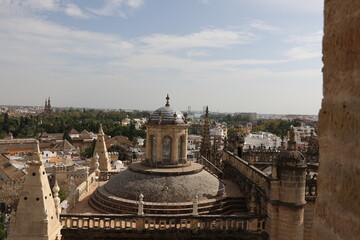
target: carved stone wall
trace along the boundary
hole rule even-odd
[[[360,192],[359,188],[360,178],[360,77],[360,0],[325,0],[325,9],[324,16],[325,20],[323,46],[323,59],[324,65],[323,72],[324,84],[322,108],[319,115],[319,124],[320,162],[318,180],[318,195],[316,205],[316,216],[314,220],[313,239],[342,239],[346,240],[359,239],[360,233]]]

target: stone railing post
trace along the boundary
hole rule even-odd
[[[143,216],[139,216],[136,220],[136,227],[137,231],[143,231],[145,228],[145,223],[144,218]]]
[[[198,214],[198,208],[199,198],[197,194],[196,197],[193,202],[193,210],[192,215],[193,215],[197,216]]]
[[[144,214],[144,207],[143,196],[144,198],[143,194],[140,193],[139,198],[138,213],[138,215],[143,216]]]
[[[90,191],[89,190],[89,178],[88,180],[89,176],[89,168],[87,167],[85,167],[85,173],[86,187],[86,192]]]
[[[198,228],[199,218],[198,220],[197,216],[193,216],[191,219],[191,229],[192,231],[196,231]]]

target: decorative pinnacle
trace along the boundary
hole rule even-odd
[[[296,145],[295,136],[294,129],[292,126],[291,129],[288,133],[288,139],[289,137],[288,144],[288,150],[296,150]]]
[[[100,135],[104,135],[104,130],[103,132],[102,124],[100,124],[99,131],[98,135],[99,134]]]
[[[166,101],[166,105],[164,106],[170,106],[169,101],[170,97],[169,99],[169,94],[167,94]]]

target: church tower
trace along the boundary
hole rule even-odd
[[[201,146],[200,151],[201,155],[205,157],[206,159],[210,160],[211,156],[211,151],[210,132],[210,125],[209,114],[208,105],[206,108],[204,119],[204,123]]]
[[[292,129],[289,133],[288,149],[279,154],[272,169],[271,181],[270,200],[268,204],[268,215],[269,219],[267,228],[270,235],[271,240],[303,240],[304,230],[304,207],[306,203],[305,198],[306,168],[305,158],[300,152],[296,150],[296,144],[294,130]]]
[[[42,160],[38,141],[36,141],[36,148],[31,161],[30,159],[27,163],[29,167],[27,170],[28,174],[25,178],[23,189],[20,195],[16,214],[13,212],[10,222],[10,231],[7,240],[52,240],[61,239],[60,231],[61,227],[59,216],[59,211],[56,207],[56,204],[53,197]]]
[[[96,153],[97,153],[99,157],[99,170],[102,171],[110,171],[111,169],[110,161],[109,158],[105,142],[105,135],[103,131],[102,124],[100,124],[98,135],[94,151],[93,159]]]
[[[50,97],[47,99],[45,99],[44,114],[51,114],[52,112],[51,106]]]

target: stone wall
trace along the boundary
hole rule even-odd
[[[307,201],[307,203],[304,208],[304,240],[310,240],[311,238],[313,222],[315,209],[315,201]]]
[[[341,239],[346,240],[359,239],[360,233],[360,142],[360,36],[360,0],[325,0],[325,9],[324,16],[325,20],[323,46],[323,59],[324,65],[323,72],[324,84],[322,108],[319,115],[319,125],[320,161],[318,181],[318,194],[316,206],[316,216],[314,220],[313,239]]]

